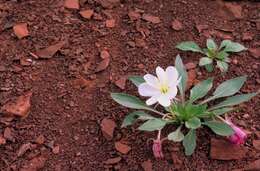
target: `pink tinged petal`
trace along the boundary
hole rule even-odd
[[[238,145],[244,144],[246,140],[247,136],[247,135],[242,129],[235,125],[229,120],[231,119],[226,119],[226,123],[231,126],[231,127],[234,131],[234,134],[228,137],[231,142]]]
[[[149,96],[147,97],[151,96],[149,97],[156,95],[160,93],[158,89],[156,89],[148,84],[146,83],[142,83],[142,84],[138,86],[138,91],[141,96]]]
[[[146,83],[155,88],[159,87],[159,82],[158,78],[153,75],[149,74],[145,74],[147,75],[144,75],[144,79],[146,82]]]
[[[152,97],[147,100],[146,99],[146,104],[149,106],[154,104],[158,101],[157,100],[156,96],[152,96]]]
[[[178,90],[176,86],[172,87],[170,87],[170,88],[166,95],[170,100],[175,98],[177,94]]]
[[[175,87],[178,83],[177,84],[179,74],[178,73],[177,69],[175,67],[171,66],[169,66],[168,68],[167,66],[166,73],[169,83],[169,86],[174,86],[175,84]]]
[[[167,81],[167,77],[165,72],[162,68],[158,66],[156,69],[156,73],[158,78],[161,84],[162,82],[163,84]]]
[[[167,107],[170,106],[171,102],[167,95],[163,94],[161,94],[161,97],[160,95],[158,99],[157,99],[160,105],[165,106],[163,107]]]
[[[153,153],[156,159],[157,158],[163,158],[164,156],[163,155],[161,141],[159,140],[154,140],[152,150],[153,148]]]

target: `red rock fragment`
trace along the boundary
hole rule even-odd
[[[13,26],[13,29],[16,36],[20,39],[24,38],[25,37],[29,36],[29,32],[27,27],[27,23],[21,23],[19,24],[15,24],[17,25]]]
[[[4,135],[3,133],[4,138],[10,141],[13,141],[14,139],[12,134],[12,130],[8,127],[6,127],[4,131]]]
[[[32,144],[30,143],[25,143],[27,144],[22,144],[17,152],[17,156],[20,157],[26,153],[26,152],[32,148]]]
[[[115,7],[120,4],[120,0],[99,0],[99,2],[103,8],[106,8],[111,9]]]
[[[104,164],[108,165],[112,165],[117,163],[121,161],[122,158],[120,157],[114,157],[116,158],[111,158],[106,160],[105,162],[104,160]]]
[[[28,58],[22,57],[20,60],[20,64],[23,66],[30,66],[32,64],[32,60]]]
[[[152,171],[153,170],[152,167],[152,163],[150,159],[148,160],[143,162],[141,165],[144,170],[145,171]]]
[[[225,3],[226,8],[230,11],[234,18],[238,19],[242,19],[243,18],[242,13],[242,7],[240,5],[232,3]]]
[[[110,56],[109,52],[106,50],[102,50],[100,53],[100,57],[103,59],[109,58]]]
[[[66,8],[71,9],[79,9],[80,8],[79,4],[79,0],[65,0],[64,5]]]
[[[253,140],[253,145],[255,149],[260,150],[260,140]]]
[[[128,15],[130,19],[130,20],[134,21],[140,19],[141,18],[141,14],[136,11],[129,11]]]
[[[154,24],[157,24],[161,22],[160,18],[159,17],[148,14],[143,14],[142,17],[143,20],[150,22]]]
[[[116,150],[123,154],[127,154],[131,149],[132,148],[127,145],[119,141],[117,142],[115,142],[115,146]]]
[[[253,40],[253,34],[246,32],[247,33],[243,33],[242,38],[243,41],[249,41]]]
[[[188,73],[188,78],[187,89],[190,89],[196,82],[197,75],[196,70],[192,69],[193,70],[189,70]]]
[[[260,159],[257,160],[252,162],[244,168],[244,171],[259,171],[260,169]]]
[[[45,139],[46,138],[42,135],[41,135],[37,137],[35,141],[37,144],[41,144],[40,145],[44,143]]]
[[[123,78],[118,79],[115,83],[116,86],[123,90],[125,89],[126,82],[127,78],[125,77],[121,77]]]
[[[225,140],[220,140],[212,138],[211,141],[211,145],[210,156],[212,159],[225,160],[237,160],[242,159],[246,156],[247,150],[246,148],[242,146],[238,146],[231,143]]]
[[[38,171],[38,170],[43,168],[47,159],[45,157],[41,156],[37,157],[36,157],[32,159],[28,162],[25,163],[20,170],[21,171]]]
[[[36,52],[36,55],[41,58],[45,59],[52,58],[57,52],[58,51],[66,44],[64,43],[66,42],[63,41],[59,42],[46,48],[39,50]]]
[[[182,24],[179,20],[175,19],[174,19],[172,23],[172,29],[173,29],[177,31],[183,30],[183,25]]]
[[[91,19],[92,15],[93,17],[94,11],[95,10],[90,10],[92,9],[88,10],[84,10],[79,12],[82,17],[86,19]]]
[[[195,26],[197,27],[196,28],[199,33],[200,33],[204,30],[208,29],[208,25],[204,24],[199,24]]]
[[[105,58],[107,59],[103,59],[98,65],[95,72],[100,72],[104,70],[108,67],[110,62],[110,58]]]
[[[56,146],[52,149],[52,151],[54,154],[58,154],[60,151],[60,147],[58,145]]]
[[[107,28],[114,28],[115,26],[115,20],[113,19],[108,19],[108,21],[107,19],[105,23]]]
[[[185,68],[188,70],[195,69],[196,68],[196,64],[192,62],[188,62],[190,63],[185,64]]]
[[[114,130],[116,126],[115,122],[111,119],[105,118],[101,121],[101,129],[104,137],[108,140],[112,140],[113,138]]]
[[[16,99],[5,104],[2,108],[2,109],[5,113],[25,118],[29,113],[31,106],[31,102],[30,102],[32,94],[32,92],[28,92],[24,95],[20,96]]]
[[[6,144],[6,140],[1,134],[0,136],[0,145],[2,145]]]
[[[255,58],[259,58],[260,56],[260,47],[256,48],[250,48],[249,51],[251,55]]]
[[[176,170],[177,168],[178,170],[181,169],[182,164],[183,166],[183,161],[181,160],[179,155],[177,154],[175,153],[177,152],[172,152],[171,155],[172,160]]]

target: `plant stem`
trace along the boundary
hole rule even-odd
[[[216,116],[217,118],[224,122],[226,122],[226,120],[219,116]]]
[[[206,103],[214,99],[213,97],[215,96],[213,96],[199,103],[201,105]]]
[[[159,115],[164,116],[165,116],[165,114],[156,110],[152,109],[148,109],[151,111]]]

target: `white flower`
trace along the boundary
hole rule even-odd
[[[138,86],[138,91],[141,96],[151,97],[146,101],[147,106],[148,105],[152,105],[156,103],[157,102],[163,106],[166,107],[170,106],[172,98],[173,100],[177,94],[178,89],[177,88],[178,82],[179,84],[180,79],[178,79],[179,74],[176,68],[172,66],[170,66],[164,71],[161,67],[157,67],[156,70],[157,77],[154,77],[156,76],[150,74],[146,74],[144,77],[145,82]]]

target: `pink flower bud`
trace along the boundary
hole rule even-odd
[[[153,140],[153,148],[152,146],[154,156],[156,157],[154,158],[163,158],[164,156],[163,155],[162,148],[162,144],[160,143],[162,143],[160,139],[155,139],[157,140]]]
[[[245,143],[245,141],[247,137],[246,133],[240,128],[232,123],[229,119],[226,119],[226,123],[234,130],[234,134],[228,137],[231,143],[232,142],[234,144],[240,145]]]

